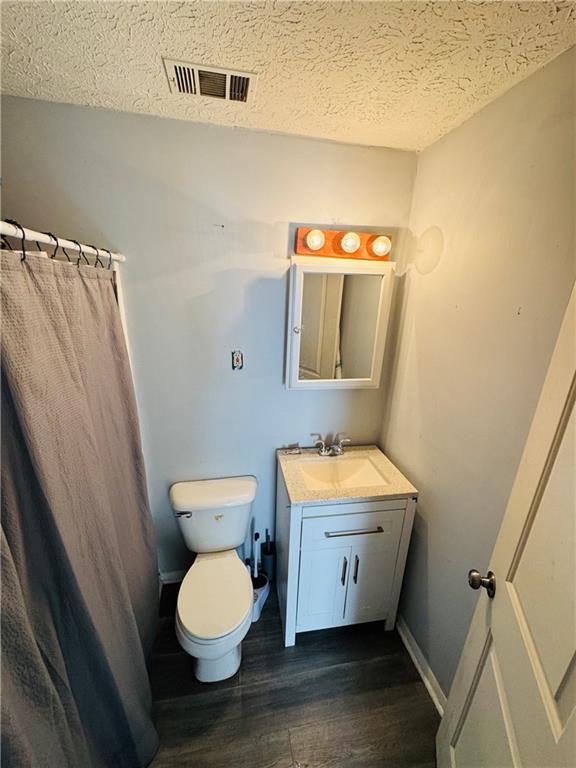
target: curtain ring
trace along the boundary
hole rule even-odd
[[[95,246],[91,244],[87,244],[96,251],[96,256],[95,265],[93,266],[97,267],[99,265],[104,268],[104,265],[99,256],[99,249]]]
[[[76,264],[77,267],[81,266],[80,265],[81,260],[83,257],[86,264],[90,266],[90,263],[87,258],[82,248],[81,244],[77,241],[73,239],[69,239],[78,247],[79,253],[79,255]]]
[[[6,219],[6,222],[18,228],[21,232],[22,248],[22,252],[21,261],[26,261],[25,238],[25,233],[24,229],[16,220]]]
[[[108,253],[109,257],[107,268],[107,269],[111,269],[112,261],[112,255],[111,251],[105,248],[103,248],[101,249],[107,253]]]
[[[54,242],[54,250],[50,258],[54,259],[59,249],[59,243],[58,239],[53,233],[49,232],[45,232],[42,234],[44,234],[51,238]]]

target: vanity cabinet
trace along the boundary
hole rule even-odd
[[[393,629],[418,492],[406,481],[406,495],[390,498],[377,498],[368,500],[324,499],[295,500],[289,495],[290,473],[294,478],[294,466],[288,473],[288,483],[279,457],[277,483],[276,540],[278,561],[277,586],[286,646],[295,645],[296,633],[384,619],[386,630]]]
[[[386,615],[394,573],[395,558],[399,543],[405,510],[358,512],[347,510],[347,514],[330,514],[330,508],[320,508],[321,516],[304,519],[302,523],[296,631],[319,629],[364,621],[384,619]]]

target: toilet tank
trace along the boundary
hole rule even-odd
[[[174,483],[170,489],[170,502],[176,514],[178,523],[187,547],[193,552],[204,553],[234,549],[244,543],[248,532],[252,511],[252,505],[257,491],[257,479],[252,476],[235,477]]]

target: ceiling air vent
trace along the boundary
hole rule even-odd
[[[246,102],[247,100],[250,82],[250,78],[246,76],[236,75],[234,74],[230,76],[230,100],[237,101]]]
[[[179,93],[183,93],[196,94],[196,76],[194,70],[184,65],[174,65],[174,76],[177,89]]]
[[[211,96],[217,98],[226,98],[226,83],[227,77],[225,73],[207,71],[200,69],[198,70],[199,82],[199,91],[201,95]]]
[[[164,58],[163,62],[171,93],[199,96],[207,96],[220,99],[245,103],[253,97],[256,74],[213,68]]]

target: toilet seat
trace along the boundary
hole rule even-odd
[[[211,645],[223,641],[238,630],[244,631],[247,621],[251,616],[253,601],[253,592],[250,575],[234,549],[218,552],[199,554],[183,580],[178,596],[177,609],[177,619],[179,632],[190,641],[200,645]]]

